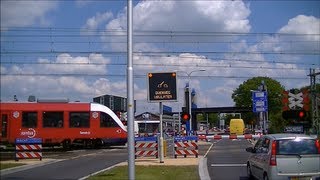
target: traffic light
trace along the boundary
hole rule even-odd
[[[307,116],[307,112],[304,110],[290,110],[286,111],[283,111],[282,113],[282,117],[287,120],[294,120],[299,122],[300,121],[305,121]]]
[[[190,120],[190,114],[186,112],[182,112],[181,115],[181,123],[184,124]]]

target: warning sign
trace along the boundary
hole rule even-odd
[[[148,73],[147,77],[148,79],[148,101],[151,102],[175,101],[177,101],[177,76],[176,72],[168,72],[164,73]]]

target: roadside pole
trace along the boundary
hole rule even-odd
[[[163,116],[162,118],[163,114],[163,107],[162,102],[159,102],[159,107],[160,125],[159,123],[160,128],[159,126],[160,135],[159,142],[160,140],[159,145],[159,149],[160,157],[159,155],[160,163],[164,163],[164,162],[163,158],[164,160],[163,144]]]
[[[127,130],[128,144],[128,177],[130,180],[134,180],[135,178],[135,159],[134,138],[134,96],[133,89],[134,91],[133,84],[133,56],[132,29],[133,24],[132,11],[132,0],[128,0],[127,3],[128,10],[127,15],[127,68],[127,96],[128,100],[127,104],[128,120]]]

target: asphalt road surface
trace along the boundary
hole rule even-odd
[[[223,139],[218,141],[213,141],[214,145],[208,153],[207,156],[207,160],[208,170],[211,180],[247,180],[248,178],[246,174],[246,161],[249,155],[249,153],[244,149],[252,145],[248,141],[244,139],[232,140],[227,139]]]
[[[124,161],[126,161],[128,156],[126,147],[123,148],[109,149],[89,150],[79,151],[78,156],[64,157],[67,159],[56,162],[33,168],[28,169],[21,171],[1,176],[1,180],[11,180],[15,179],[28,180],[53,180],[62,179],[66,180],[71,179],[78,179],[96,172]],[[63,154],[60,155],[63,156]]]

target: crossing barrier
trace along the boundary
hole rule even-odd
[[[20,159],[40,159],[40,162],[42,159],[42,139],[38,138],[29,138],[25,139],[17,138],[15,142],[15,160],[17,161]]]
[[[218,135],[206,136],[206,138],[207,140],[212,139],[216,140],[225,139],[252,139],[261,137],[263,135],[254,135],[250,134],[246,134],[244,135]]]
[[[186,136],[184,137],[175,137],[174,140],[175,145],[174,148],[174,157],[176,158],[179,156],[184,156],[185,158],[188,156],[194,155],[197,159],[199,154],[198,150],[198,146],[197,141],[198,143],[198,137],[196,136]]]
[[[208,135],[204,134],[198,134],[198,140],[201,141],[208,141],[206,137]]]
[[[140,157],[145,157],[149,156],[158,158],[158,142],[157,137],[136,137],[135,140],[135,158]]]

